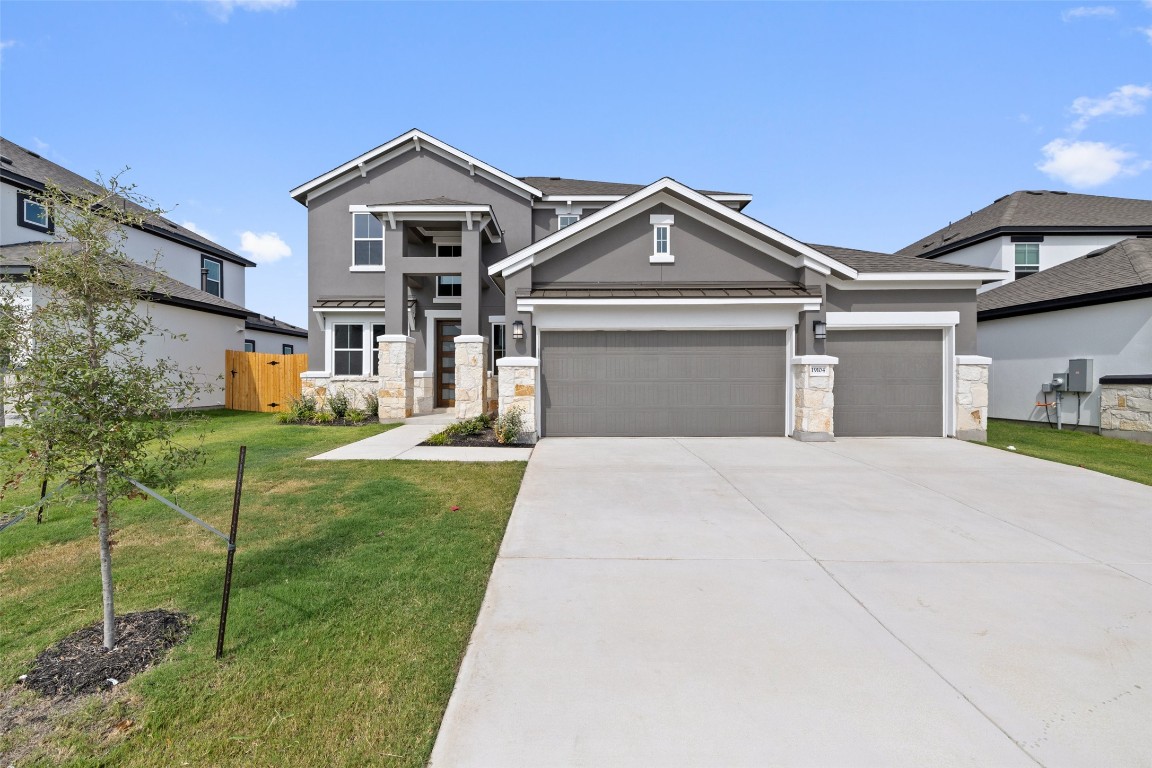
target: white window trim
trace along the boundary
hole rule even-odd
[[[649,260],[651,264],[671,264],[675,262],[675,258],[672,253],[671,244],[672,215],[652,215],[650,218],[653,225],[653,250]],[[668,251],[660,252],[659,246],[661,229],[665,234],[665,243]]]
[[[557,226],[558,230],[570,226],[579,222],[581,215],[577,213],[561,213],[557,215]],[[565,225],[562,225],[560,220],[564,218],[570,218],[574,220]]]
[[[340,308],[328,309],[314,308],[313,311],[319,319],[323,330],[325,368],[323,375],[332,378],[336,377],[334,362],[335,341],[334,324],[359,324],[364,326],[365,354],[370,355],[375,347],[375,339],[371,339],[371,325],[384,323],[385,309]],[[341,375],[337,378],[358,380],[370,377],[371,373],[359,376]],[[371,371],[370,363],[366,370]],[[370,362],[370,358],[366,357],[365,360]]]
[[[30,197],[23,197],[20,212],[20,225],[26,227],[42,231],[46,231],[50,229],[47,213],[47,208]],[[29,205],[37,206],[43,211],[45,220],[44,225],[39,223],[29,217],[27,209]]]
[[[355,227],[356,225],[356,217],[360,215],[375,216],[371,213],[353,212],[352,217],[353,239],[353,263],[349,271],[384,271],[387,260],[385,250],[384,223],[380,220],[381,230],[381,235],[379,238],[369,237],[366,238],[356,237]],[[381,259],[382,263],[379,265],[359,265],[355,263],[355,249],[356,243],[361,241],[368,242],[380,241],[381,245]]]
[[[498,325],[504,329],[504,345],[505,353],[507,353],[508,331],[506,322],[502,318],[496,322],[490,322],[489,339],[492,367],[489,373],[491,374],[497,371],[497,362],[495,338],[495,329]]]

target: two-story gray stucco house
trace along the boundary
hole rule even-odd
[[[321,394],[330,388],[377,391],[383,418],[401,418],[446,406],[462,417],[521,405],[532,435],[787,435],[816,441],[839,435],[911,435],[981,437],[985,428],[987,360],[976,357],[976,290],[1004,273],[985,268],[802,243],[742,213],[750,195],[696,190],[667,177],[646,186],[509,174],[414,129],[292,190],[292,196],[308,208],[310,363],[304,385]]]

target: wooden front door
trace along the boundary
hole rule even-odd
[[[455,403],[454,391],[455,387],[455,339],[460,333],[461,329],[459,320],[437,320],[435,337],[436,351],[436,407],[454,407]]]

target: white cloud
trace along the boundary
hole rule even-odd
[[[33,136],[32,141],[38,153],[45,153],[50,149],[50,145],[37,137]]]
[[[0,60],[2,60],[3,55],[3,51],[9,48],[17,45],[17,40],[0,40]]]
[[[1070,9],[1062,12],[1061,17],[1065,22],[1080,18],[1103,17],[1111,18],[1116,16],[1117,12],[1115,8],[1108,6],[1084,6]]]
[[[291,256],[291,248],[275,232],[261,233],[256,233],[249,231],[244,231],[241,235],[240,251],[257,263],[271,263],[287,257]]]
[[[1150,44],[1152,44],[1152,27],[1146,27],[1144,28],[1139,28],[1139,31],[1146,35]]]
[[[1066,139],[1055,139],[1041,149],[1046,159],[1035,167],[1051,177],[1074,187],[1095,187],[1108,182],[1121,175],[1136,175],[1152,167],[1152,163],[1138,161],[1135,154],[1102,142],[1080,141],[1070,141]]]
[[[216,242],[216,237],[207,231],[197,226],[194,222],[188,221],[181,222],[181,226],[209,240]]]
[[[227,22],[234,10],[238,9],[253,12],[276,11],[293,8],[296,4],[296,0],[207,0],[208,12],[221,22]]]
[[[1072,129],[1076,131],[1083,130],[1091,120],[1104,116],[1130,116],[1143,113],[1145,108],[1144,102],[1152,97],[1152,86],[1128,84],[1122,86],[1102,98],[1080,97],[1074,100],[1071,109],[1073,113],[1081,116],[1072,124]]]

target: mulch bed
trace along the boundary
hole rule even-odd
[[[167,650],[185,640],[190,632],[191,618],[185,614],[158,609],[124,615],[116,618],[117,640],[114,650],[106,651],[103,647],[103,623],[99,622],[76,632],[44,651],[34,660],[32,669],[23,679],[24,686],[47,696],[66,697],[92,693],[107,689],[124,681],[154,664]]]
[[[498,442],[495,432],[490,428],[478,433],[466,435],[450,435],[447,447],[484,447],[517,448],[532,447],[522,443],[502,443]],[[423,446],[442,447],[425,441],[419,444]]]

